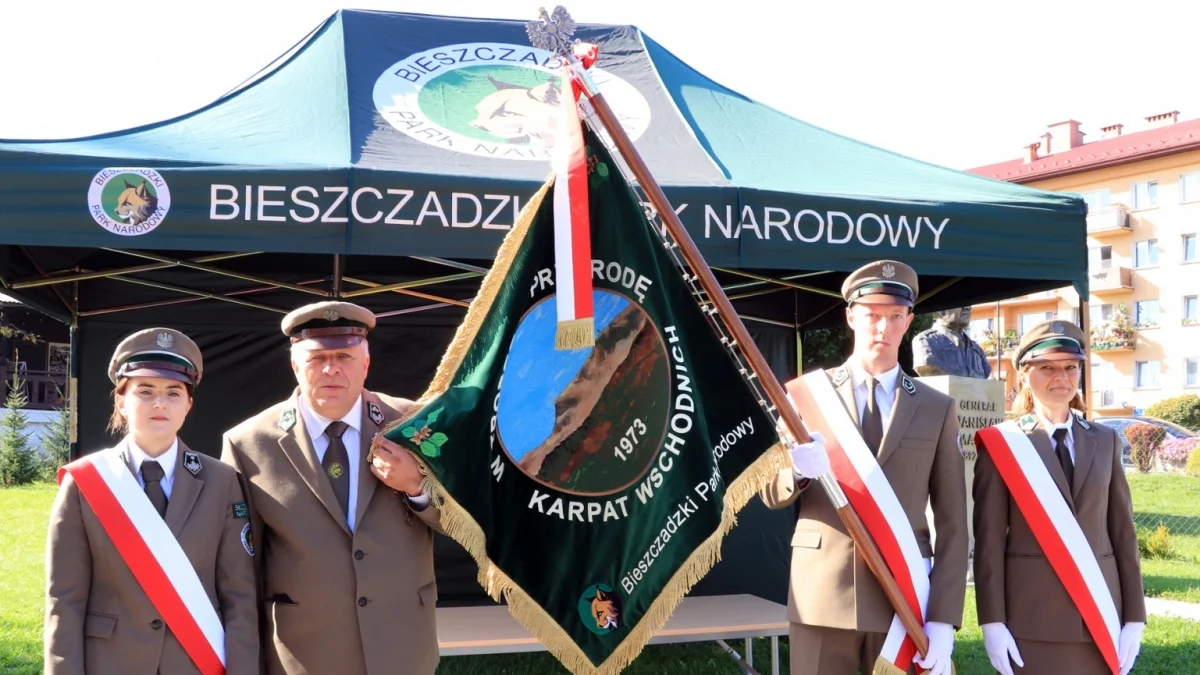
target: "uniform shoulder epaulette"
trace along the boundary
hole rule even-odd
[[[906,375],[902,375],[901,380],[901,387],[910,395],[915,395],[917,390],[915,382]]]
[[[284,432],[290,431],[296,424],[296,408],[290,404],[281,411],[278,426]]]
[[[845,367],[837,367],[831,374],[832,383],[836,386],[840,386],[848,379],[849,373]]]
[[[1035,416],[1031,414],[1026,414],[1018,419],[1018,425],[1022,431],[1026,431],[1027,432],[1033,429],[1037,425],[1037,420]]]

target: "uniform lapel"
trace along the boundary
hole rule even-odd
[[[1075,453],[1075,464],[1074,479],[1072,487],[1072,498],[1077,498],[1093,463],[1095,452],[1095,440],[1089,430],[1083,427],[1077,417],[1073,424],[1072,434]]]
[[[902,371],[897,377],[890,420],[885,420],[886,428],[879,450],[877,460],[882,465],[899,444],[899,440],[904,436],[920,405],[917,396],[899,385],[905,376]]]
[[[379,481],[371,470],[368,460],[368,454],[372,440],[380,428],[372,418],[373,412],[378,417],[379,407],[369,400],[366,390],[363,394],[361,421],[360,426],[359,473],[355,522],[357,529],[361,524],[367,508]]]
[[[346,518],[342,514],[342,510],[328,480],[324,475],[320,465],[317,461],[303,417],[299,412],[297,399],[292,399],[291,422],[278,441],[280,447],[300,476],[346,533],[350,534]],[[289,411],[285,407],[284,414]]]
[[[195,476],[184,467],[184,459],[186,454],[191,452],[183,442],[179,441],[177,455],[175,462],[173,484],[165,516],[165,522],[177,539],[204,485],[202,468]]]
[[[1034,425],[1026,431],[1033,445],[1037,451],[1059,490],[1074,514],[1074,501],[1064,473],[1053,447],[1050,436],[1041,427],[1040,421],[1035,421]]]
[[[860,424],[858,409],[854,394],[854,385],[853,378],[850,374],[850,370],[847,365],[843,365],[839,369],[835,369],[831,374],[832,380],[840,397],[856,426]]]

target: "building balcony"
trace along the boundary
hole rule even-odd
[[[1135,334],[1131,333],[1127,335],[1093,334],[1091,340],[1091,348],[1093,352],[1103,352],[1107,353],[1116,352],[1127,352],[1135,350]]]
[[[1129,220],[1128,209],[1123,205],[1117,205],[1090,214],[1086,217],[1087,235],[1097,238],[1101,238],[1123,233],[1130,233],[1132,229]]]
[[[1129,291],[1133,289],[1131,268],[1126,267],[1110,267],[1098,269],[1091,269],[1089,287],[1090,293],[1105,293],[1123,291]]]

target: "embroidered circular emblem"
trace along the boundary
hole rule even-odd
[[[330,466],[328,470],[329,475],[333,478],[336,479],[341,477],[343,473],[343,468],[341,464],[337,462],[333,462]]]
[[[592,632],[598,635],[604,635],[613,631],[619,627],[619,619],[621,611],[621,602],[614,590],[606,584],[595,584],[588,587],[580,597],[578,604],[578,611],[585,626]]]
[[[883,277],[889,279],[893,278],[895,275],[895,267],[890,264],[885,264],[882,268],[881,272]]]
[[[240,538],[244,548],[250,556],[254,556],[254,548],[252,532],[250,523],[246,523],[243,527],[240,534]]]
[[[1056,334],[1064,334],[1064,329],[1063,325],[1061,321],[1055,320],[1051,325],[1051,331]]]

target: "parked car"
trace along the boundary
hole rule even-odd
[[[1126,466],[1132,466],[1131,448],[1124,433],[1126,428],[1132,425],[1141,423],[1158,425],[1165,429],[1167,438],[1186,438],[1195,437],[1197,434],[1177,424],[1157,418],[1145,416],[1118,416],[1114,417],[1096,417],[1094,422],[1112,427],[1117,431],[1122,443],[1122,453],[1123,461]]]

